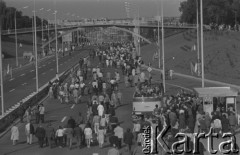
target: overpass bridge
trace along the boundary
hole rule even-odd
[[[109,27],[115,27],[126,28],[126,29],[138,27],[139,28],[144,28],[157,29],[158,27],[158,25],[154,24],[150,24],[144,23],[136,26],[136,24],[130,23],[100,23],[102,24],[97,23],[95,24],[86,24],[72,25],[64,26],[66,25],[61,25],[57,26],[57,31],[65,31],[74,29],[79,28],[86,28]],[[9,30],[4,30],[2,31],[2,35],[6,36],[10,35],[14,35],[16,33],[19,34],[24,34],[33,33],[34,30],[31,28],[25,28],[21,29],[17,29],[15,33],[15,31],[15,29]],[[177,24],[179,25],[172,24],[174,25],[168,24],[164,24],[164,28],[167,29],[195,29],[196,27],[196,25],[192,24]],[[50,31],[54,31],[56,27],[52,26],[48,28],[43,28],[43,31],[42,28],[43,27],[37,27],[37,32],[41,32],[41,31],[47,32],[48,30]],[[161,29],[161,24],[160,27]]]

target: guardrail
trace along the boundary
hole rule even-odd
[[[90,23],[85,23],[70,25],[59,25],[58,24],[57,29],[59,29],[76,28],[80,26],[86,27],[91,26],[103,26],[107,25],[118,26],[135,26],[135,24],[133,23],[124,23],[110,22],[106,22],[104,23],[96,23],[88,24]],[[183,27],[190,28],[195,28],[196,26],[196,24],[186,24],[184,23],[180,24],[176,24],[164,23],[164,27],[177,28],[185,28]],[[31,28],[24,28],[20,29],[17,29],[16,32],[18,33],[22,33],[31,32],[34,30]],[[140,26],[145,27],[149,26],[150,27],[156,27],[158,26],[157,23],[147,23],[143,22],[145,23],[140,23],[139,27]],[[16,34],[14,29],[11,30],[4,30],[2,31],[2,35]],[[38,31],[42,31],[42,27],[37,27],[36,30]],[[53,26],[52,25],[49,29],[49,30],[53,30],[56,28]],[[43,31],[47,31],[48,30],[48,28],[43,28]],[[161,28],[161,25],[160,26]]]
[[[39,88],[39,92],[38,93],[34,92],[13,106],[8,110],[4,116],[0,118],[0,133],[4,132],[10,125],[22,115],[24,115],[24,114],[26,110],[29,106],[32,107],[39,103],[42,99],[48,95],[49,86],[47,82],[46,84]],[[59,75],[59,80],[61,84],[69,75],[72,69],[74,70],[78,67],[78,63],[75,64],[68,69]],[[56,81],[56,77],[51,80],[52,82]]]

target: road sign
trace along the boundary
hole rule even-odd
[[[147,72],[149,72],[153,71],[152,70],[151,66],[150,68],[149,66],[147,70],[149,71]]]

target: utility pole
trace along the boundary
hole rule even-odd
[[[163,7],[163,0],[161,0],[161,13],[162,19],[161,17],[162,21],[162,24],[161,22],[162,26],[162,56],[163,70],[163,84],[164,94],[166,90],[165,86],[166,88],[165,77],[165,58],[164,43],[164,22]]]
[[[161,56],[160,45],[160,21],[159,8],[159,3],[157,3],[158,9],[158,15],[157,19],[158,25],[158,48],[157,46],[158,51],[158,55],[159,65],[159,70],[161,67],[161,58],[160,54]]]
[[[2,60],[2,37],[1,39],[2,33],[2,15],[0,15],[0,57],[1,55],[0,62],[0,74],[1,78],[0,76],[1,91],[1,102],[2,116],[3,116],[5,115],[4,110],[4,99],[3,84],[3,75]]]
[[[196,16],[197,30],[197,45],[196,43],[197,49],[197,70],[198,74],[197,72],[198,76],[200,76],[200,69],[199,71],[200,67],[199,65],[200,61],[200,55],[199,51],[200,53],[199,46],[200,48],[199,43],[199,11],[198,7],[199,9],[198,2],[200,0],[196,0]]]
[[[57,26],[57,18],[56,20],[57,16],[56,18],[57,13],[56,6],[56,0],[55,3],[55,14],[54,12],[55,18],[55,31],[56,43],[55,41],[56,47],[55,46],[56,51],[55,49],[56,53],[55,51],[56,57],[56,72],[57,76],[59,72],[58,61],[58,41]]]
[[[201,30],[201,62],[202,76],[202,87],[204,88],[205,87],[205,83],[204,70],[204,58],[203,43],[203,7],[202,0],[200,0],[200,6],[201,20],[201,26],[200,24]]]
[[[34,31],[35,29],[34,33],[34,37],[35,43],[34,41],[35,45],[35,62],[36,76],[36,92],[40,91],[39,90],[38,81],[38,59],[37,44],[37,35],[36,26],[37,28],[36,21],[36,11],[35,4],[36,6],[35,1],[35,0],[34,1]]]
[[[18,46],[17,43],[18,45],[17,38],[17,28],[16,15],[17,10],[15,10],[15,42],[16,50],[15,48],[16,52],[16,67],[18,67]]]

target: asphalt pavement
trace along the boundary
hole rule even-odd
[[[94,153],[99,153],[99,155],[106,155],[107,151],[110,147],[108,142],[104,143],[104,148],[100,149],[98,146],[94,146],[89,149],[87,148],[79,149],[75,147],[71,150],[67,148],[55,148],[51,149],[46,147],[42,149],[38,147],[36,138],[34,138],[34,145],[26,145],[26,137],[24,131],[24,127],[25,123],[20,123],[22,124],[18,124],[20,131],[20,140],[18,145],[12,147],[12,143],[10,139],[10,132],[8,133],[0,139],[0,155],[50,155],[54,154],[63,155],[77,155],[82,154],[87,155],[91,155]],[[62,104],[57,100],[47,98],[44,103],[46,110],[46,114],[45,118],[47,123],[51,122],[55,128],[59,125],[64,125],[71,116],[76,119],[78,114],[78,112],[82,112],[83,115],[86,116],[86,111],[87,107],[86,102],[86,98],[84,98],[82,103],[77,105],[67,104]],[[120,90],[123,94],[123,105],[116,109],[116,114],[118,117],[122,127],[126,130],[127,127],[132,128],[131,114],[132,110],[132,106],[131,102],[134,89],[132,88],[125,88],[123,81],[123,77],[121,76]],[[172,80],[167,80],[167,94],[175,94],[181,89],[192,89],[195,87],[201,87],[201,81],[194,79],[187,79],[183,77],[179,76],[175,76]],[[158,71],[153,71],[153,81],[160,81],[160,75]],[[218,139],[214,141],[214,147],[216,150],[218,145],[222,140],[222,139]],[[219,85],[211,83],[206,83],[206,86],[219,86]],[[109,71],[114,72],[116,69],[108,69],[104,68],[104,72]],[[240,138],[239,133],[236,137],[237,139],[237,143],[240,144]],[[203,140],[206,150],[207,148],[207,141]],[[99,63],[97,61],[93,61],[94,65],[96,65]],[[74,146],[76,146],[76,141],[74,141]],[[204,153],[207,155],[210,153]]]
[[[12,78],[4,81],[4,105],[5,111],[12,106],[30,94],[36,91],[36,78],[35,65],[31,65],[29,66],[24,68],[14,74]],[[38,67],[39,83],[39,87],[43,86],[45,84],[56,76],[56,57],[52,57],[40,63]],[[84,57],[88,55],[88,52],[85,50],[79,50],[81,49],[73,51],[71,56],[67,55],[63,57],[59,55],[59,73],[63,72],[64,71],[73,65],[78,62],[80,57]],[[0,106],[0,110],[1,112],[1,108]]]

